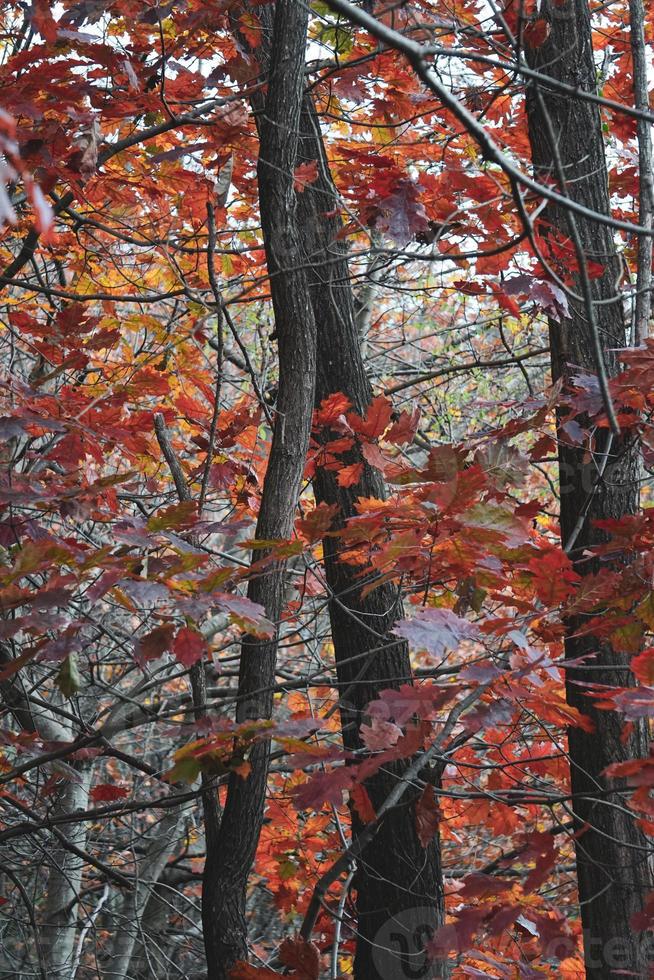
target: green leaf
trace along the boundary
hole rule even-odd
[[[62,663],[56,679],[57,685],[65,698],[70,698],[82,688],[82,679],[79,671],[75,654],[69,654]]]

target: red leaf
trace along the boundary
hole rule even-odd
[[[631,659],[631,669],[635,676],[643,685],[650,686],[654,686],[654,648],[647,648]]]
[[[645,905],[642,911],[633,914],[630,921],[631,926],[634,930],[639,932],[651,929],[654,923],[654,892],[650,892]]]
[[[178,530],[187,528],[193,525],[197,519],[197,503],[194,501],[184,501],[161,510],[155,515],[149,518],[147,525],[149,531],[155,532],[172,529]]]
[[[316,181],[318,177],[318,168],[317,159],[309,162],[303,163],[296,167],[294,171],[294,178],[293,187],[296,192],[301,193],[305,190],[308,185]]]
[[[354,431],[361,436],[369,440],[381,436],[387,428],[391,420],[392,412],[392,404],[386,396],[380,395],[373,399],[366,413],[365,420],[353,412],[348,414],[347,420]]]
[[[426,848],[434,838],[438,831],[441,815],[432,786],[427,785],[415,805],[415,813],[416,831],[422,847]]]
[[[338,485],[343,488],[347,488],[356,485],[359,481],[363,473],[364,467],[362,463],[354,463],[340,469],[337,478]]]
[[[216,489],[223,490],[229,487],[234,481],[236,473],[234,465],[231,461],[213,463],[210,469],[210,481],[212,486]]]
[[[526,26],[524,32],[524,40],[527,46],[533,49],[541,46],[547,39],[551,32],[551,27],[549,22],[543,18],[539,18]]]
[[[399,445],[412,442],[417,430],[420,417],[420,408],[416,407],[410,415],[407,411],[402,411],[397,419],[386,432],[384,437],[386,441]]]
[[[338,807],[342,805],[343,800],[342,796],[343,790],[350,790],[354,781],[354,771],[349,768],[341,767],[325,773],[320,772],[316,773],[305,783],[298,787],[293,791],[297,806],[301,809],[318,809],[326,802],[331,803]]]
[[[117,785],[105,783],[97,784],[91,791],[90,796],[94,802],[111,802],[128,797],[130,793],[129,789]]]
[[[376,468],[385,473],[388,468],[393,465],[391,461],[383,455],[378,445],[375,443],[364,442],[361,446],[361,451],[367,463],[371,466]]]
[[[424,684],[417,686],[403,684],[397,689],[388,689],[380,693],[379,698],[369,703],[367,707],[368,714],[372,717],[387,720],[392,717],[398,725],[405,725],[414,715],[421,718],[427,718],[456,696],[457,688],[453,685],[443,686]]]
[[[457,899],[468,901],[472,899],[480,899],[495,896],[513,888],[513,882],[502,879],[480,872],[472,872],[463,878],[463,887],[457,894]]]
[[[376,813],[366,789],[362,784],[354,784],[350,791],[350,798],[357,813],[361,821],[365,824],[370,823],[376,819]]]
[[[170,650],[173,638],[174,628],[171,624],[163,624],[137,640],[135,644],[134,651],[137,662],[144,663],[158,658],[165,652]]]
[[[529,857],[535,857],[535,866],[524,882],[523,887],[525,892],[533,891],[544,883],[555,862],[557,855],[555,848],[555,840],[553,834],[545,832],[535,832],[527,835],[527,847],[521,855],[521,861]]]
[[[35,29],[43,38],[47,42],[51,44],[55,42],[57,38],[57,24],[53,18],[48,0],[33,0],[31,17],[32,23]]]
[[[284,965],[291,968],[296,972],[292,975],[299,980],[318,980],[320,969],[320,956],[318,948],[314,943],[308,942],[300,937],[287,937],[281,944],[279,950],[279,958]]]
[[[436,959],[445,958],[450,951],[460,953],[468,951],[472,945],[474,936],[488,915],[488,907],[482,906],[480,907],[468,907],[457,913],[454,921],[443,926],[437,930],[427,946],[428,953]]]
[[[407,177],[396,178],[391,186],[387,187],[388,181],[385,173],[372,183],[371,190],[380,192],[378,201],[370,211],[363,216],[379,230],[387,233],[392,240],[399,245],[404,246],[418,234],[427,230],[428,221],[425,209],[420,199],[421,186]]]
[[[188,668],[203,658],[207,651],[207,646],[205,641],[201,634],[195,630],[183,626],[179,630],[173,642],[173,652],[178,661]]]

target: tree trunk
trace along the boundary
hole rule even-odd
[[[315,327],[298,235],[293,172],[297,155],[297,138],[304,79],[304,62],[308,16],[306,6],[293,0],[277,0],[270,57],[268,93],[260,122],[260,152],[258,170],[260,206],[279,352],[279,385],[275,425],[256,531],[257,539],[285,539],[291,537],[309,441],[315,384]],[[206,861],[203,900],[203,921],[209,980],[224,980],[233,964],[247,955],[245,911],[246,888],[263,821],[268,771],[269,743],[261,743],[250,754],[251,773],[245,779],[235,774],[231,776],[214,859]],[[277,640],[263,641],[247,636],[242,643],[237,720],[271,717]],[[277,624],[282,614],[284,591],[284,564],[279,561],[250,581],[248,597],[264,606],[268,617]]]
[[[75,943],[77,936],[79,903],[84,865],[84,859],[60,844],[54,846],[49,858],[50,866],[41,934],[41,944],[45,953],[48,977],[52,980],[69,980],[74,966]],[[76,810],[87,810],[93,768],[86,765],[75,769],[70,779],[64,783],[54,810],[54,816],[73,814]],[[66,839],[75,846],[83,849],[86,845],[88,825],[82,820],[65,826]]]
[[[410,791],[399,808],[391,810],[362,857],[355,877],[357,924],[355,977],[364,980],[427,976],[422,948],[428,933],[442,923],[444,915],[439,843],[437,839],[425,850],[417,837],[414,815],[415,792]],[[339,198],[332,181],[322,139],[319,120],[311,95],[306,95],[303,103],[299,162],[318,161],[318,179],[299,197],[299,213],[317,331],[316,405],[333,392],[344,392],[356,411],[364,415],[372,397],[358,338],[346,250],[340,238],[341,218],[329,215],[338,207]],[[401,598],[396,587],[386,582],[362,598],[360,570],[339,561],[339,540],[329,537],[323,543],[326,576],[332,598],[330,616],[340,695],[343,738],[347,749],[361,750],[359,728],[367,706],[382,690],[412,681],[407,644],[390,633],[393,623],[402,616]],[[335,529],[355,513],[355,501],[361,497],[384,498],[386,489],[380,473],[366,465],[360,482],[352,488],[339,488],[334,473],[319,468],[313,484],[318,501],[338,505]],[[410,760],[375,776],[365,785],[375,807],[380,806]],[[353,834],[359,829],[354,813]]]
[[[568,702],[592,718],[596,729],[592,735],[574,727],[568,732],[574,814],[577,826],[576,855],[587,977],[609,977],[616,968],[641,976],[649,976],[646,943],[640,943],[630,926],[630,917],[642,908],[645,894],[652,888],[648,843],[625,807],[622,795],[606,794],[607,782],[601,773],[611,763],[647,755],[647,731],[639,724],[626,739],[622,739],[623,721],[617,713],[595,710],[579,685],[588,682],[625,686],[633,682],[625,659],[608,646],[579,633],[583,619],[567,622],[566,657],[572,660],[593,653],[590,663],[605,670],[574,668],[566,671]],[[571,301],[570,319],[550,324],[553,379],[567,378],[572,364],[592,373],[598,369],[593,332],[596,328],[609,378],[619,371],[615,349],[625,347],[625,324],[617,288],[621,268],[610,228],[569,212],[559,205],[547,207],[546,218],[556,232],[578,242],[587,260],[604,266],[604,274],[586,281],[592,300],[592,316],[587,302]],[[529,134],[535,173],[544,181],[556,180],[563,193],[597,213],[609,214],[608,180],[600,116],[597,105],[552,92],[543,84],[530,83],[527,92]],[[561,536],[580,575],[596,573],[599,564],[585,557],[586,549],[605,539],[593,521],[635,513],[638,507],[638,447],[622,437],[612,438],[604,428],[597,433],[595,459],[587,459],[587,448],[559,443]],[[564,82],[592,92],[597,91],[588,0],[567,0],[563,3],[545,4],[542,14],[552,23],[549,40],[529,54],[532,66]],[[584,293],[583,262],[574,277],[575,293]],[[597,476],[604,454],[609,458],[602,478]]]
[[[184,810],[169,810],[153,828],[148,837],[145,852],[138,864],[134,891],[125,893],[119,905],[116,917],[118,921],[107,973],[118,980],[128,980],[136,974],[137,966],[134,961],[134,952],[143,936],[143,916],[154,889],[183,834]]]
[[[429,936],[444,921],[444,903],[438,838],[425,849],[417,838],[413,808],[417,794],[409,790],[400,807],[390,811],[377,834],[364,853],[355,878],[357,923],[355,976],[362,980],[428,976],[423,948]],[[317,114],[311,94],[305,94],[299,124],[300,141],[290,169],[303,162],[318,161],[318,178],[297,195],[297,217],[302,259],[300,264],[288,251],[283,260],[284,277],[302,264],[306,271],[317,335],[316,406],[332,392],[345,392],[356,411],[364,414],[373,396],[361,354],[346,248],[339,238],[341,218],[330,214],[338,205],[338,196],[332,181]],[[359,729],[367,704],[385,689],[412,681],[408,645],[390,633],[393,623],[403,615],[399,591],[386,583],[364,598],[360,595],[361,583],[357,570],[338,562],[338,542],[328,537],[323,544],[327,580],[331,594],[330,615],[339,687],[344,744],[348,749],[361,750]],[[362,480],[355,488],[339,488],[333,474],[320,470],[313,484],[317,500],[340,506],[335,528],[354,514],[357,497],[385,497],[385,486],[379,473],[366,465]],[[269,97],[273,95],[277,34],[273,34],[271,7],[253,8],[262,25],[261,44],[252,54],[265,66],[270,60]],[[368,781],[367,788],[374,806],[378,806],[394,787],[410,759]],[[263,148],[271,112],[257,94],[251,100],[260,120],[261,159],[274,159]],[[304,71],[304,51],[297,50],[297,71]],[[360,829],[354,813],[353,834]],[[260,201],[265,235],[264,202]]]

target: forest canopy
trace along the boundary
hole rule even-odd
[[[649,977],[654,969],[654,759],[648,737],[654,710],[654,427],[654,339],[650,338],[654,191],[651,133],[653,8],[642,0],[36,0],[1,4],[0,35],[0,977],[49,980],[202,980],[466,978]]]

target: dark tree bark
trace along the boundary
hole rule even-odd
[[[277,0],[270,57],[268,92],[260,122],[260,151],[258,171],[260,205],[279,351],[279,385],[274,433],[263,490],[256,535],[260,539],[283,539],[291,537],[309,440],[315,381],[315,326],[298,235],[293,172],[297,155],[297,137],[304,80],[304,63],[308,14],[306,6],[293,0]],[[217,846],[205,865],[203,896],[203,923],[209,980],[225,980],[234,962],[247,957],[247,932],[245,918],[246,887],[259,838],[264,813],[270,744],[262,743],[249,756],[251,771],[247,779],[231,775]],[[242,643],[237,720],[271,717],[277,638],[264,642],[247,636]],[[283,563],[275,563],[250,581],[248,596],[265,607],[268,617],[276,624],[281,618],[285,579]]]
[[[582,634],[583,619],[577,618],[567,623],[566,655],[569,660],[596,653],[588,662],[606,669],[567,669],[567,701],[593,719],[596,729],[591,735],[576,727],[569,731],[571,778],[577,829],[576,855],[587,974],[590,978],[610,977],[616,968],[634,972],[629,975],[649,976],[646,942],[641,942],[630,926],[631,915],[640,910],[652,883],[649,844],[624,806],[623,796],[605,792],[609,784],[601,772],[611,763],[647,755],[647,732],[639,725],[627,739],[622,738],[623,720],[617,713],[595,710],[582,690],[584,682],[628,686],[632,681],[626,657]],[[553,230],[577,242],[587,260],[604,266],[604,274],[584,283],[583,262],[573,281],[577,295],[590,288],[592,302],[571,301],[570,319],[550,324],[553,378],[567,378],[573,365],[594,373],[598,368],[594,332],[598,335],[608,377],[617,375],[619,368],[615,350],[625,346],[625,323],[617,290],[622,271],[610,228],[569,212],[559,205],[547,207],[546,216]],[[627,438],[610,436],[605,429],[597,433],[595,459],[586,459],[586,448],[559,443],[561,536],[580,575],[595,573],[599,563],[586,557],[585,551],[605,538],[593,521],[635,513],[638,507],[639,449]],[[528,87],[527,103],[530,140],[535,174],[544,181],[556,181],[565,195],[599,213],[609,214],[608,180],[600,117],[597,105],[552,92],[543,84]],[[597,91],[588,0],[568,0],[550,5],[547,1],[542,12],[552,24],[548,41],[530,54],[531,65],[565,83],[593,92]],[[606,461],[603,478],[597,474]]]
[[[423,849],[416,832],[414,808],[418,793],[410,789],[398,808],[391,810],[360,861],[355,879],[357,924],[355,975],[359,980],[436,976],[437,968],[427,966],[423,949],[429,934],[445,920],[439,839]],[[346,248],[339,239],[341,218],[329,215],[338,205],[338,196],[332,181],[317,114],[311,94],[305,94],[299,124],[300,142],[290,169],[302,162],[318,161],[318,179],[297,196],[297,214],[302,262],[288,250],[279,265],[268,267],[281,273],[270,281],[287,277],[295,268],[305,268],[317,334],[316,405],[333,392],[345,392],[356,411],[364,414],[372,397],[357,333]],[[385,689],[412,681],[408,645],[390,633],[393,623],[402,616],[401,598],[396,588],[386,583],[362,598],[360,573],[338,561],[338,541],[328,537],[324,542],[325,570],[331,594],[330,615],[340,696],[344,744],[350,749],[361,750],[359,728],[367,705]],[[314,484],[317,499],[340,507],[334,529],[354,514],[357,497],[385,497],[385,486],[379,473],[367,466],[358,486],[342,490],[332,474],[320,470]],[[261,44],[253,53],[264,66],[270,62],[269,102],[272,95],[278,33],[271,7],[256,7],[255,12],[262,26]],[[410,763],[410,759],[373,777],[366,786],[374,806],[382,803]],[[263,148],[271,112],[257,93],[251,100],[259,122],[262,159],[273,159]],[[304,51],[296,50],[298,72],[304,70]],[[353,834],[361,829],[353,813]],[[263,220],[266,243],[271,231]]]
[[[354,881],[356,890],[357,934],[355,976],[361,980],[427,976],[425,962],[420,950],[428,931],[441,923],[444,915],[439,840],[423,849],[416,832],[414,813],[416,793],[410,790],[399,808],[391,810],[361,858]],[[346,249],[339,237],[341,218],[329,214],[338,208],[338,195],[332,181],[322,139],[319,119],[310,94],[303,102],[299,162],[318,161],[318,179],[299,196],[298,209],[317,331],[316,405],[333,392],[344,392],[356,411],[364,415],[372,397],[357,333]],[[339,538],[329,537],[323,543],[326,576],[332,598],[329,606],[339,688],[344,743],[348,749],[361,750],[359,728],[367,706],[382,690],[412,681],[408,646],[390,632],[394,622],[403,616],[401,598],[396,587],[386,582],[362,597],[361,571],[339,561]],[[379,472],[366,465],[360,482],[352,488],[339,488],[334,473],[319,468],[313,484],[318,501],[338,505],[335,530],[355,513],[355,501],[361,497],[385,498],[385,485]],[[374,776],[366,786],[374,806],[378,806],[394,786],[408,762]],[[353,833],[360,829],[353,813]]]

